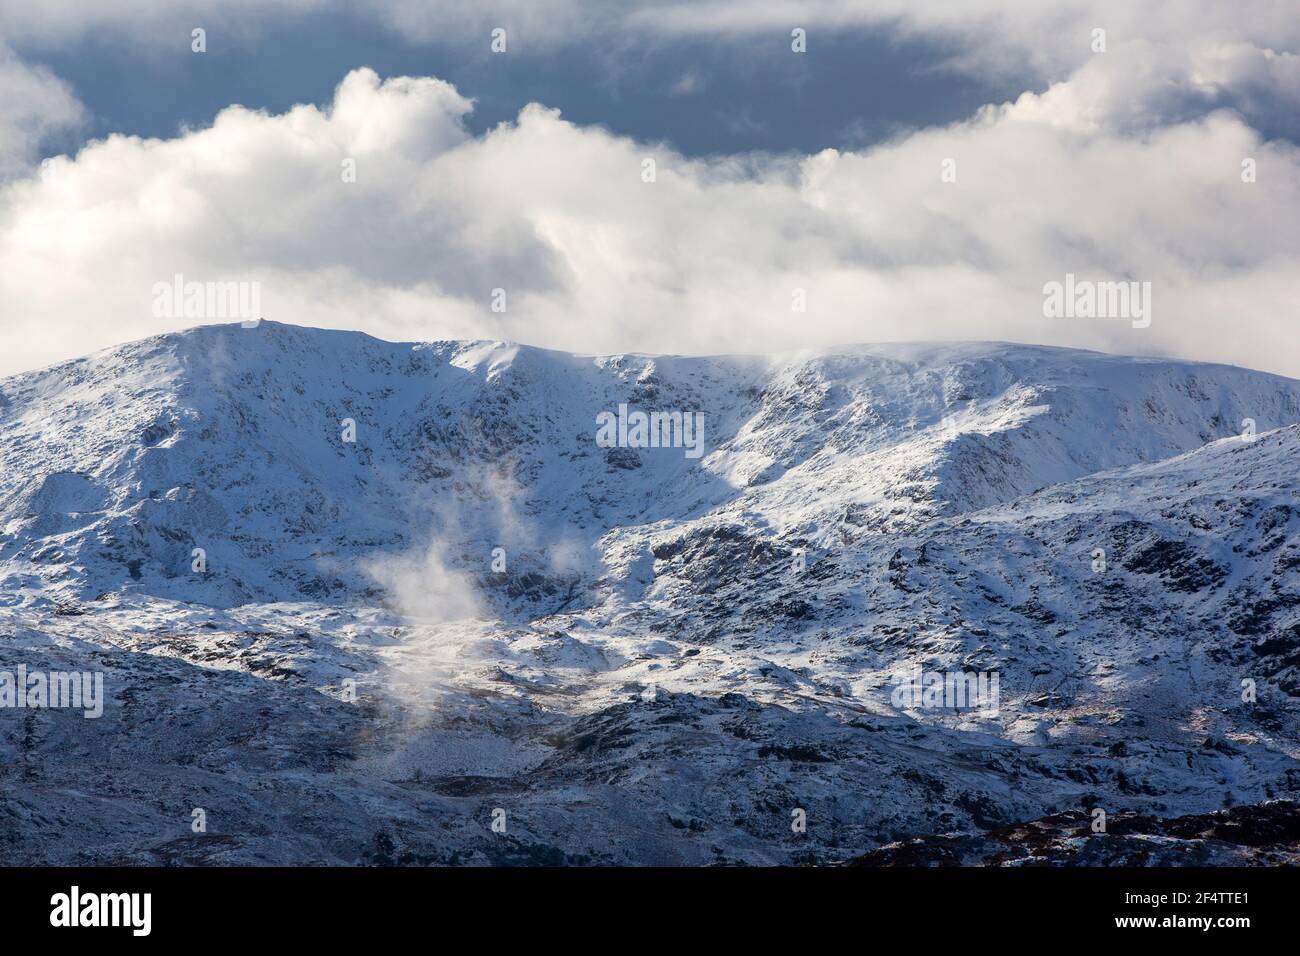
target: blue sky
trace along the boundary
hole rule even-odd
[[[1014,97],[1025,88],[1027,77],[956,74],[944,64],[954,51],[950,45],[930,38],[903,38],[888,27],[813,35],[814,55],[793,56],[784,30],[737,37],[625,37],[613,43],[514,44],[504,56],[490,53],[488,36],[450,40],[409,40],[392,28],[348,11],[330,11],[269,24],[253,35],[210,30],[206,56],[193,56],[185,30],[142,51],[113,34],[87,33],[53,49],[35,48],[28,58],[66,79],[92,116],[74,135],[44,144],[46,156],[110,132],[169,138],[183,126],[209,125],[220,110],[233,103],[280,113],[296,103],[328,104],[339,79],[351,69],[369,65],[382,76],[427,75],[450,81],[476,104],[468,126],[478,133],[513,117],[530,101],[558,108],[567,119],[647,141],[666,141],[685,155],[860,148],[914,128],[954,122],[970,115],[981,105]]]

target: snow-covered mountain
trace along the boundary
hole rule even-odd
[[[993,832],[1036,818],[1104,809],[1118,819],[1182,817],[1298,796],[1300,763],[1293,703],[1300,692],[1300,382],[1232,367],[1003,344],[885,345],[765,357],[578,356],[495,342],[404,344],[265,322],[255,328],[217,325],[150,339],[0,383],[0,668],[103,669],[109,700],[98,721],[60,710],[0,711],[0,861],[769,863],[910,858],[889,843]],[[901,705],[894,689],[911,670],[998,674],[997,711]],[[703,416],[702,447],[605,447],[598,421],[622,410]],[[1173,825],[1160,830],[1160,860],[1195,850]],[[1268,845],[1273,858],[1290,853],[1296,834]],[[195,807],[206,809],[208,833],[190,831]],[[1264,814],[1294,819],[1293,805],[1270,803]]]

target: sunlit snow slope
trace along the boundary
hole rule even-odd
[[[880,345],[766,357],[578,356],[501,343],[390,344],[362,335],[264,323],[166,334],[0,383],[0,667],[104,669],[110,701],[98,721],[62,711],[0,711],[0,861],[832,863],[942,833],[1001,835],[1016,822],[1092,808],[1169,817],[1296,797],[1300,774],[1294,702],[1300,691],[1300,382],[1232,367],[1004,344]],[[899,672],[912,667],[1000,674],[999,713],[899,708],[889,694]],[[704,414],[704,449],[599,447],[598,414],[628,409]],[[1290,858],[1285,838],[1246,851],[1154,835],[1133,844],[1159,862]],[[189,831],[194,806],[208,809],[209,834]],[[507,835],[489,829],[496,807],[510,814]],[[791,831],[793,809],[807,812],[807,832]]]

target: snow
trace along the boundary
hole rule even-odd
[[[1293,699],[1300,690],[1300,524],[1297,519],[1300,382],[1234,367],[995,343],[887,344],[768,356],[579,356],[499,342],[388,343],[361,334],[261,323],[255,329],[216,325],[149,339],[0,382],[0,640],[7,666],[104,668],[110,703],[98,722],[57,711],[0,712],[0,815],[15,822],[3,862],[159,861],[356,863],[405,852],[409,862],[775,862],[844,860],[897,840],[1031,819],[1088,803],[1170,817],[1295,795],[1300,769]],[[620,458],[595,445],[596,415],[619,407],[704,413],[705,457],[646,447]],[[1000,714],[893,709],[888,694],[896,674],[911,667],[1000,672]],[[191,807],[207,807],[211,833],[189,833]],[[509,810],[509,837],[490,832],[491,808]],[[808,833],[789,830],[794,807],[808,810]],[[1242,679],[1258,683],[1258,703],[1241,701]],[[345,418],[356,421],[356,443],[341,440]],[[195,547],[206,552],[206,572],[191,571]],[[1244,418],[1258,423],[1255,441],[1240,438]],[[504,548],[507,571],[493,572],[493,549]]]

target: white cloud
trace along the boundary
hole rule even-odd
[[[47,70],[26,64],[0,41],[0,182],[25,171],[36,158],[39,147],[52,136],[76,127],[84,122],[84,109],[68,86]]]
[[[433,79],[380,79],[365,69],[348,74],[328,111],[302,105],[277,117],[231,107],[211,127],[164,141],[115,136],[57,160],[0,191],[0,302],[5,302],[6,372],[194,322],[152,317],[151,287],[177,273],[196,280],[259,280],[264,316],[303,324],[363,329],[388,338],[499,337],[579,351],[754,351],[881,339],[1001,338],[1225,360],[1300,375],[1300,343],[1288,330],[1300,285],[1300,155],[1289,143],[1267,143],[1229,111],[1139,132],[1081,120],[1069,86],[857,154],[828,151],[812,157],[688,159],[593,128],[577,127],[540,105],[478,138],[461,125],[469,103],[449,85]],[[1068,273],[1153,282],[1154,322],[1144,331],[1120,321],[1044,319],[1041,286]],[[1258,183],[1242,183],[1239,164],[1248,155],[1258,162]],[[491,312],[491,289],[507,289],[507,312]],[[795,288],[807,291],[808,313],[791,313]],[[945,158],[957,160],[957,183],[940,181]],[[657,161],[657,182],[641,181],[645,156]],[[341,163],[356,159],[357,183],[342,182]]]
[[[950,42],[959,68],[1031,71],[1043,79],[1037,89],[950,127],[922,130],[860,153],[688,160],[665,149],[571,124],[539,104],[479,138],[463,128],[470,102],[441,81],[349,73],[328,110],[303,105],[276,117],[231,107],[209,128],[164,141],[115,136],[23,175],[41,139],[80,119],[80,105],[53,76],[0,55],[0,128],[0,251],[0,296],[9,343],[0,371],[18,370],[165,328],[150,312],[150,289],[178,272],[198,280],[257,279],[268,318],[368,331],[392,338],[499,337],[582,351],[762,350],[878,339],[1000,338],[1218,359],[1300,375],[1300,345],[1287,333],[1300,281],[1300,158],[1288,141],[1265,142],[1252,126],[1294,127],[1300,114],[1300,26],[1287,3],[1252,3],[1249,13],[1218,3],[1094,0],[979,2],[733,2],[601,4],[553,0],[482,7],[386,0],[372,8],[410,38],[465,38],[503,22],[527,42],[691,33],[741,38],[801,25],[810,29],[809,57],[829,30],[888,29]],[[0,23],[32,42],[61,42],[94,29],[116,30],[136,42],[157,43],[202,15],[214,24],[251,31],[263,17],[323,8],[333,0],[292,0],[271,4],[48,2],[21,19],[12,0],[0,0]],[[1153,283],[1153,327],[1136,331],[1122,322],[1047,320],[1041,315],[1042,286],[1067,274]],[[507,289],[508,312],[490,311],[491,291]],[[808,313],[791,313],[793,290],[807,290]],[[1241,162],[1256,160],[1259,182],[1241,182]],[[1094,27],[1107,30],[1106,53],[1090,49]],[[941,162],[956,160],[957,182],[941,182]],[[355,159],[358,182],[342,182],[340,164]],[[657,182],[641,181],[646,156],[657,160]]]
[[[745,36],[766,33],[785,33],[797,25],[807,29],[810,56],[820,39],[846,31],[864,29],[892,29],[904,34],[952,41],[957,61],[976,69],[1001,68],[1020,75],[1027,66],[1047,77],[1060,78],[1092,58],[1092,29],[1106,29],[1109,50],[1140,38],[1184,48],[1229,37],[1260,47],[1292,50],[1300,40],[1300,26],[1291,0],[1256,0],[1243,6],[1205,0],[1151,0],[1141,3],[1117,0],[936,0],[920,3],[910,0],[681,0],[677,2],[649,2],[626,4],[624,23],[658,33],[694,35]]]

